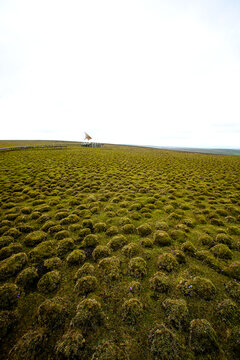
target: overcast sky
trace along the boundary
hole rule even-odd
[[[0,139],[49,139],[82,141],[86,130],[96,141],[104,142],[165,146],[220,147],[240,148],[240,0],[234,0],[30,0],[0,0],[0,116],[1,128]]]

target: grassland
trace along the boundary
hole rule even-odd
[[[81,144],[80,142],[68,141],[48,140],[0,140],[0,148],[11,147],[31,146],[51,146],[60,145],[73,146],[77,146]]]
[[[2,359],[27,359],[146,360],[209,359],[234,360],[239,358],[240,348],[239,306],[240,300],[240,157],[205,155],[153,149],[106,145],[101,149],[74,147],[68,147],[57,151],[49,149],[43,150],[32,149],[0,153],[0,334]]]

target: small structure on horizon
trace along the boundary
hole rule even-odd
[[[92,138],[90,135],[85,132],[85,139],[83,140],[87,140],[90,141]]]
[[[87,141],[82,143],[82,146],[85,147],[101,147],[104,145],[100,143],[91,142],[89,141],[93,139],[92,138],[88,133],[84,132],[85,136],[84,140],[88,140]]]

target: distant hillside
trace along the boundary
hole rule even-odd
[[[191,148],[173,147],[166,147],[154,146],[150,146],[148,147],[153,147],[155,148],[172,150],[179,151],[190,152],[203,153],[208,154],[225,155],[240,156],[240,149],[215,149],[197,148]]]

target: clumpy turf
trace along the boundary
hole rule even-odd
[[[173,151],[110,145],[105,145],[101,148],[86,148],[75,146],[56,150],[46,149],[32,149],[0,153],[0,352],[3,359],[33,359],[139,360],[226,359],[237,360],[239,356],[240,333],[239,329],[240,313],[240,227],[240,157],[193,154]]]

